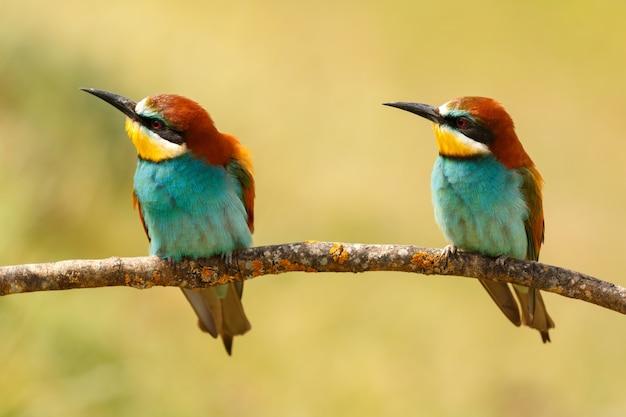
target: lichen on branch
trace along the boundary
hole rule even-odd
[[[28,292],[116,286],[127,286],[137,288],[148,288],[154,286],[172,286],[190,288],[200,288],[232,281],[243,281],[261,276],[295,272],[348,272],[393,271],[429,275],[459,276],[519,284],[589,302],[621,313],[626,315],[626,288],[577,272],[532,261],[489,257],[473,253],[459,252],[445,259],[441,250],[405,245],[358,244],[350,243],[306,241],[302,242],[250,248],[233,252],[232,263],[227,265],[220,256],[196,260],[186,259],[176,263],[156,257],[112,258],[97,260],[70,260],[51,263],[31,264],[0,267],[0,296]]]

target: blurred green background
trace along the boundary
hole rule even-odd
[[[2,0],[0,8],[0,264],[147,254],[147,242],[130,198],[136,155],[124,132],[122,114],[77,88],[97,87],[138,99],[157,93],[178,93],[195,99],[211,112],[220,130],[237,135],[254,153],[257,179],[256,245],[312,239],[441,247],[446,243],[433,221],[428,178],[437,150],[428,122],[379,103],[401,100],[440,104],[459,95],[484,95],[500,100],[516,120],[519,136],[545,177],[546,242],[540,260],[626,285],[621,259],[626,241],[624,113],[626,109],[626,3],[612,0],[532,2],[472,1],[237,1],[80,1]],[[556,325],[550,345],[542,345],[537,332],[512,327],[474,280],[373,273],[360,275],[296,274],[258,278],[248,283],[244,302],[254,330],[235,341],[233,357],[227,357],[221,344],[197,330],[194,315],[178,290],[160,287],[145,291],[119,288],[26,294],[0,297],[0,417],[9,416],[481,416],[614,416],[626,413],[626,319],[617,313],[551,294],[544,295]]]

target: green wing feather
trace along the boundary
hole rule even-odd
[[[542,200],[542,185],[543,181],[538,171],[533,167],[524,167],[519,171],[523,178],[522,188],[529,211],[529,215],[525,222],[525,228],[528,242],[527,259],[537,261],[539,256],[540,248],[544,240],[544,222]]]
[[[233,158],[227,168],[228,172],[236,178],[241,185],[242,189],[241,199],[248,215],[247,223],[250,230],[252,233],[254,230],[254,209],[255,187],[254,178],[250,170],[246,165],[246,161],[241,161],[237,159]]]
[[[542,178],[537,170],[532,166],[521,168],[519,172],[523,176],[522,191],[529,209],[529,215],[525,222],[526,237],[528,242],[527,259],[537,261],[541,246],[544,240],[544,222],[542,200]],[[543,299],[539,290],[517,285],[512,285],[521,304],[522,322],[527,325],[538,330],[544,343],[550,341],[549,329],[554,328],[554,323],[547,312]]]

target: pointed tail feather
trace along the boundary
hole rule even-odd
[[[504,283],[487,280],[480,280],[481,283],[496,304],[505,315],[514,325],[518,326],[522,323],[519,311],[519,307],[508,285]]]
[[[233,336],[243,334],[250,330],[251,326],[245,315],[241,301],[242,286],[236,286],[233,282],[225,285],[227,290],[223,297],[219,297],[217,293],[223,293],[223,289],[209,288],[194,290],[182,288],[182,290],[188,300],[192,306],[198,317],[198,324],[201,330],[209,333],[214,337],[220,335],[223,341],[225,348],[229,355],[231,354]]]
[[[522,315],[522,323],[539,331],[544,343],[551,341],[549,335],[549,329],[554,328],[555,326],[553,321],[547,311],[542,297],[540,291],[532,288],[516,285],[512,285],[515,291],[521,305]]]

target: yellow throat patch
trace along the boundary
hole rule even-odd
[[[137,121],[127,118],[125,126],[128,135],[135,147],[140,158],[154,162],[157,162],[177,157],[187,152],[187,148],[185,144],[180,145],[173,143],[161,138],[155,133],[143,126]]]
[[[433,129],[435,134],[439,152],[440,155],[459,158],[468,157],[490,153],[488,146],[482,143],[472,140],[459,132],[455,131],[444,125],[434,124]]]

